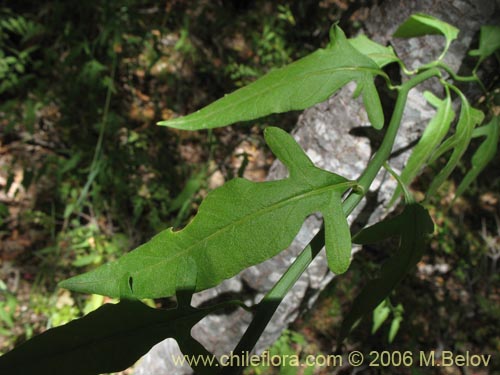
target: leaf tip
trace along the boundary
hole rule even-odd
[[[329,31],[329,35],[330,39],[328,46],[330,48],[334,46],[339,40],[343,40],[347,39],[342,29],[338,26],[338,22],[335,22],[331,27]]]

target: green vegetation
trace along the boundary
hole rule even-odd
[[[108,299],[72,295],[55,287],[63,279],[117,258],[160,231],[171,226],[178,228],[186,224],[211,185],[207,180],[217,171],[226,180],[243,173],[250,157],[245,153],[233,156],[235,147],[247,140],[259,147],[263,142],[256,129],[247,128],[240,132],[221,132],[188,135],[156,127],[156,121],[189,112],[254,79],[274,67],[287,63],[326,42],[331,21],[342,13],[337,7],[319,9],[305,2],[278,5],[271,1],[256,5],[224,4],[200,1],[164,3],[125,0],[111,3],[53,1],[41,3],[25,1],[0,8],[0,246],[3,282],[0,352],[4,352],[47,328],[65,323],[97,307]],[[295,121],[295,115],[280,121],[289,128]],[[245,161],[238,167],[233,158]],[[315,22],[306,21],[310,15]]]
[[[469,76],[457,76],[441,61],[459,30],[427,15],[413,15],[394,34],[401,38],[440,33],[446,40],[441,58],[409,72],[391,49],[364,38],[348,39],[338,25],[331,28],[329,45],[308,55],[285,37],[307,5],[266,5],[260,18],[253,13],[231,19],[230,8],[198,2],[189,8],[174,2],[165,10],[131,1],[113,5],[58,3],[1,10],[0,57],[2,136],[12,158],[5,164],[0,223],[3,238],[19,245],[19,230],[32,231],[18,250],[2,249],[2,261],[18,274],[15,289],[19,289],[19,264],[23,264],[23,285],[33,282],[26,293],[13,293],[7,283],[0,284],[1,330],[6,333],[5,348],[42,330],[42,324],[25,323],[24,332],[19,333],[19,298],[33,295],[29,310],[46,315],[49,328],[74,320],[37,336],[0,359],[0,367],[15,373],[95,373],[124,370],[162,338],[175,337],[185,354],[210,354],[190,336],[190,328],[207,314],[232,304],[254,311],[254,319],[233,352],[250,352],[282,299],[325,244],[330,270],[343,274],[350,266],[351,237],[346,219],[367,192],[377,173],[385,166],[401,183],[393,201],[404,191],[405,204],[401,214],[365,228],[351,238],[354,243],[371,244],[396,236],[400,245],[376,275],[357,295],[337,334],[337,350],[361,318],[374,312],[372,332],[376,333],[392,314],[387,340],[394,343],[409,305],[404,301],[393,305],[391,295],[406,273],[422,260],[427,237],[434,229],[429,206],[460,164],[474,138],[485,137],[474,153],[453,199],[464,193],[496,154],[499,132],[495,87],[486,88],[476,75],[481,63],[497,52],[498,27],[482,27],[478,49],[471,53],[479,60]],[[357,182],[316,168],[293,139],[283,130],[269,126],[264,133],[269,148],[288,167],[290,178],[273,182],[251,182],[234,176],[243,176],[249,157],[245,155],[239,168],[227,162],[234,147],[258,128],[247,127],[241,132],[215,129],[239,121],[253,121],[258,126],[266,125],[266,116],[305,108],[323,100],[352,80],[357,84],[355,96],[361,95],[373,128],[386,130],[383,141]],[[249,307],[236,300],[199,310],[190,306],[192,293],[214,286],[249,266],[266,260],[288,246],[307,215],[317,211],[323,212],[324,227],[258,305]],[[438,77],[446,92],[443,100],[428,92],[425,97],[437,110],[399,177],[387,165],[410,89],[433,77]],[[407,188],[422,168],[443,161],[445,166],[422,187],[423,204],[417,203]],[[379,75],[398,95],[390,121],[385,121],[374,78]],[[484,90],[485,105],[475,109],[457,86],[462,81],[475,83]],[[401,86],[393,83],[383,68],[390,63],[397,63],[408,78]],[[211,32],[227,22],[229,54],[225,57],[210,38],[224,37],[225,32]],[[230,181],[210,193],[209,179],[221,169]],[[232,88],[246,85],[192,115],[180,117]],[[454,134],[449,134],[455,115],[451,103],[455,93],[462,103]],[[150,308],[138,299],[175,297],[178,307],[162,311],[168,301],[148,301]],[[499,317],[483,298],[477,297],[477,305],[493,322]],[[289,340],[299,344],[298,335],[275,344],[277,352],[290,352]],[[259,25],[244,35],[233,34],[240,23]],[[87,298],[55,287],[56,283],[73,291],[100,294]],[[256,235],[270,239],[266,247],[253,244]],[[212,21],[201,31],[195,18]],[[199,212],[183,230],[172,230],[184,225],[197,208]],[[201,53],[210,57],[213,67],[202,63]],[[196,130],[211,129],[204,133],[186,133],[175,129]],[[126,251],[162,231],[126,256]],[[129,355],[114,355],[125,344]],[[295,36],[303,38],[308,29],[304,25]],[[273,69],[298,57],[302,58],[284,67]],[[210,368],[196,368],[201,373],[214,373]],[[151,126],[157,121],[173,129]],[[120,303],[99,305],[120,297]],[[79,337],[68,344],[67,335]],[[443,72],[452,74],[450,79],[443,79]],[[443,225],[437,235],[447,234]],[[92,355],[92,361],[83,359],[82,355]],[[175,17],[184,9],[186,17]],[[183,154],[182,145],[192,150]]]

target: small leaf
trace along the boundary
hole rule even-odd
[[[396,335],[399,330],[401,321],[402,321],[402,317],[401,316],[397,316],[399,317],[396,317],[392,320],[388,336],[388,342],[391,343],[392,343]]]
[[[331,33],[333,39],[328,48],[319,50],[291,64],[279,69],[274,70],[247,86],[227,95],[204,108],[190,115],[157,123],[161,125],[186,130],[193,130],[206,129],[225,126],[240,121],[246,121],[262,117],[274,113],[281,113],[293,110],[302,110],[325,100],[350,81],[357,81],[366,79],[366,75],[373,76],[383,73],[374,61],[359,52],[349,44],[343,32],[339,27],[334,26]]]
[[[380,277],[368,283],[354,301],[350,311],[342,323],[338,340],[338,346],[345,339],[356,322],[374,309],[383,301],[405,276],[411,268],[415,266],[423,254],[427,235],[433,232],[434,225],[427,211],[420,205],[415,203],[406,206],[404,211],[395,218],[385,220],[363,230],[353,238],[353,242],[361,244],[370,243],[377,240],[376,234],[380,235],[379,241],[386,238],[397,230],[400,240],[400,244],[396,253],[383,264],[381,268]]]
[[[486,138],[474,154],[472,158],[472,166],[456,190],[455,196],[457,197],[464,193],[464,192],[483,170],[489,162],[493,159],[497,152],[498,143],[500,131],[500,116],[494,116],[488,124],[476,130],[482,130],[486,132],[485,134]]]
[[[392,343],[400,327],[400,323],[402,322],[403,318],[404,309],[402,305],[403,304],[398,304],[393,310],[394,319],[393,320],[390,327],[388,337],[388,343]]]
[[[396,55],[392,47],[386,47],[373,41],[364,35],[360,35],[355,38],[352,38],[348,40],[351,45],[357,50],[371,59],[381,68],[391,63],[401,61]]]
[[[395,37],[407,38],[424,36],[425,35],[434,35],[436,34],[445,36],[446,43],[442,57],[448,49],[451,42],[457,38],[459,31],[460,30],[455,27],[432,16],[424,14],[414,14],[407,19],[396,31],[393,35]]]
[[[388,318],[391,311],[391,310],[387,305],[387,303],[385,299],[384,301],[377,306],[373,311],[373,324],[371,333],[373,334],[376,333],[381,326],[387,319]]]
[[[174,232],[171,228],[161,232],[150,241],[112,263],[106,264],[88,273],[63,281],[59,286],[76,291],[117,297],[121,296],[121,279],[131,277],[133,281],[133,297],[138,298],[159,298],[173,295],[178,285],[178,281],[185,277],[186,267],[181,267],[182,258],[190,257],[196,265],[189,272],[197,272],[195,292],[207,289],[251,266],[267,260],[289,246],[308,215],[339,204],[340,195],[357,184],[338,175],[316,168],[292,137],[279,128],[266,128],[265,137],[271,149],[289,170],[290,176],[285,180],[256,183],[238,178],[211,192],[201,205],[197,215],[183,230]],[[323,212],[334,238],[327,241],[327,253],[339,255],[340,270],[346,267],[347,252],[346,219],[344,214],[334,206],[331,212]]]
[[[189,330],[200,320],[215,309],[183,311],[175,309],[169,310],[160,310],[151,308],[137,301],[123,301],[117,304],[106,304],[82,318],[73,321],[63,326],[51,329],[20,345],[0,358],[0,373],[15,375],[37,374],[42,375],[88,375],[121,371],[131,366],[155,344],[170,337],[180,341],[192,340]]]
[[[468,53],[472,56],[476,56],[479,57],[479,62],[481,62],[492,54],[496,51],[500,49],[500,26],[485,25],[481,27],[480,34],[479,44],[479,48],[475,50],[472,50]]]

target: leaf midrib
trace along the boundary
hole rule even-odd
[[[279,82],[266,86],[266,88],[250,95],[248,95],[241,99],[229,104],[223,108],[216,110],[209,111],[208,113],[200,114],[203,109],[196,112],[191,115],[191,119],[185,120],[189,115],[168,121],[166,121],[171,123],[167,126],[173,126],[177,124],[183,125],[187,125],[191,123],[201,121],[212,116],[216,116],[222,112],[230,111],[233,107],[241,105],[242,103],[250,101],[259,96],[267,94],[267,92],[275,90],[279,87],[289,84],[288,82],[282,83],[283,79],[281,78]],[[329,73],[334,73],[340,71],[351,71],[370,72],[374,74],[378,74],[381,73],[379,69],[364,67],[343,67],[341,68],[335,68],[323,69],[315,72],[305,73],[298,78],[297,81],[306,79],[311,76]],[[248,86],[242,89],[248,89],[252,86]],[[223,100],[228,97],[224,97],[218,100]],[[204,109],[208,109],[210,105],[205,108]],[[211,105],[217,103],[218,101],[211,104]],[[229,95],[236,93],[236,90],[235,92]],[[195,118],[194,115],[198,115]]]
[[[167,258],[161,255],[142,255],[142,257],[159,258],[158,262],[152,265],[147,265],[131,275],[131,276],[135,276],[144,272],[153,267],[173,261],[176,258],[185,255],[201,243],[221,234],[236,225],[240,225],[246,221],[250,220],[259,215],[263,215],[268,212],[278,209],[294,201],[301,199],[305,199],[313,196],[320,195],[327,191],[332,190],[336,188],[345,186],[346,189],[355,185],[356,181],[347,181],[345,182],[324,186],[318,189],[311,190],[289,197],[287,197],[275,203],[260,210],[254,211],[247,215],[243,216],[239,219],[228,224],[218,229],[208,236],[187,247]],[[111,280],[116,280],[115,276],[108,278],[100,278],[96,280],[74,282],[73,285],[95,284],[97,282],[101,282]],[[175,235],[176,231],[171,233]],[[182,232],[176,232],[180,234]]]

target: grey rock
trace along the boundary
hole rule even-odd
[[[386,45],[389,40],[410,70],[440,55],[443,39],[437,35],[408,40],[390,38],[398,25],[414,12],[428,13],[460,27],[459,41],[453,44],[445,61],[455,70],[459,69],[473,37],[481,25],[498,13],[499,1],[468,1],[460,0],[448,1],[424,0],[406,1],[386,0],[381,5],[373,7],[364,31],[378,42]],[[353,179],[359,176],[374,151],[368,137],[359,136],[353,129],[370,129],[367,116],[360,100],[351,100],[355,85],[349,84],[328,100],[305,111],[300,117],[293,135],[317,166]],[[194,305],[209,302],[228,292],[249,304],[257,303],[279,278],[298,254],[320,228],[321,216],[313,215],[306,220],[291,247],[264,263],[251,267],[215,288],[197,294],[194,298]],[[313,304],[318,294],[334,276],[328,269],[323,251],[313,262],[281,304],[269,325],[256,346],[255,352],[262,352],[278,338],[281,333],[299,314],[300,310]],[[216,356],[228,353],[233,349],[252,318],[250,313],[238,309],[229,314],[208,316],[193,328],[192,335]],[[434,112],[421,95],[426,88],[440,92],[436,81],[432,81],[410,92],[400,132],[396,140],[395,150],[403,149],[418,138]],[[135,375],[190,374],[189,366],[175,367],[172,361],[172,355],[181,355],[174,340],[166,340],[153,348],[136,367]],[[363,201],[351,216],[350,221],[354,220],[369,223],[379,220],[387,213],[386,205],[397,184],[387,173],[381,172],[372,186],[371,202]],[[285,177],[288,171],[277,161],[269,172],[269,179],[279,179]],[[391,167],[400,172],[408,156],[407,151],[390,160]]]

